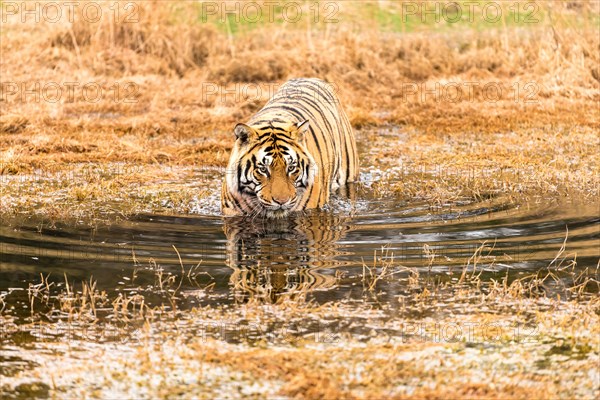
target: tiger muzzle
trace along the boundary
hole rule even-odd
[[[279,171],[273,175],[273,181],[271,187],[271,197],[272,203],[283,207],[288,205],[295,197],[295,188],[293,184],[289,178],[284,172]]]

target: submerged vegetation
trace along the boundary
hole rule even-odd
[[[115,227],[141,213],[219,216],[219,189],[233,140],[231,128],[257,111],[284,80],[303,75],[332,81],[357,133],[361,162],[360,200],[375,203],[383,199],[417,204],[433,215],[440,209],[458,210],[448,223],[462,219],[460,204],[478,204],[481,218],[497,204],[503,210],[568,198],[594,208],[600,196],[599,118],[600,84],[599,1],[478,2],[473,20],[456,14],[471,2],[296,2],[307,18],[283,17],[284,1],[273,9],[276,19],[220,18],[220,2],[99,2],[101,17],[93,22],[77,13],[73,21],[24,18],[4,1],[0,48],[0,219],[6,231],[24,224],[39,235],[53,227],[83,225]],[[3,233],[1,247],[3,277],[12,274],[0,289],[0,389],[1,397],[206,398],[224,397],[365,398],[597,398],[600,325],[599,267],[597,219],[581,224],[573,237],[546,234],[542,219],[533,244],[543,244],[544,269],[528,270],[508,252],[528,225],[497,242],[470,238],[478,247],[465,257],[455,237],[440,243],[431,234],[423,240],[421,264],[410,264],[387,246],[346,269],[329,265],[346,258],[349,247],[330,253],[326,245],[318,258],[311,253],[321,245],[322,236],[268,236],[258,228],[240,241],[229,231],[226,253],[229,273],[218,275],[204,261],[189,263],[167,236],[155,238],[155,248],[128,249],[129,240],[94,249],[108,253],[88,261],[109,269],[110,251],[131,251],[127,269],[113,263],[109,284],[78,264],[68,272],[36,274],[31,262],[39,253],[16,253],[21,239],[33,247],[34,238]],[[310,227],[337,245],[348,229],[334,211],[330,225]],[[402,227],[419,235],[429,220],[417,212],[413,223]],[[273,261],[291,243],[305,246],[286,259]],[[482,18],[481,8],[500,6],[501,18]],[[339,213],[359,216],[366,208],[358,202]],[[499,228],[511,228],[511,220],[524,216],[506,211]],[[83,239],[64,236],[80,257],[89,258],[78,246]],[[295,287],[284,285],[303,276],[320,281],[316,288],[299,279]],[[455,245],[460,257],[442,252],[445,245]],[[299,272],[288,266],[305,263],[311,268]],[[194,242],[187,253],[203,254]],[[169,266],[164,246],[177,262]],[[531,213],[527,222],[533,224],[540,214]],[[324,301],[319,293],[337,293]],[[275,296],[275,284],[286,288]]]
[[[43,275],[27,289],[25,298],[30,308],[30,316],[16,317],[12,311],[2,313],[4,359],[20,359],[17,367],[0,366],[5,379],[0,389],[6,395],[42,389],[44,396],[80,395],[146,397],[282,396],[297,397],[443,397],[448,395],[473,398],[506,397],[549,398],[553,396],[592,398],[599,393],[593,377],[597,370],[599,328],[597,296],[588,294],[599,289],[598,270],[577,273],[567,258],[546,270],[512,279],[499,272],[495,278],[482,280],[480,275],[494,265],[481,247],[460,269],[442,276],[403,267],[385,248],[355,277],[338,276],[337,280],[355,279],[363,294],[363,299],[318,303],[303,296],[283,296],[275,303],[266,303],[259,296],[235,305],[185,305],[190,298],[205,299],[213,296],[214,277],[207,275],[199,279],[197,267],[181,264],[181,271],[166,273],[158,264],[137,265],[125,286],[117,292],[99,289],[93,279],[77,285],[66,279],[56,285]],[[135,278],[145,270],[154,275],[154,287],[140,288]],[[383,283],[399,279],[405,288],[402,293],[388,294]],[[196,290],[179,290],[183,281],[197,283]],[[152,294],[163,299],[161,305],[152,305]],[[571,281],[557,288],[555,283]]]

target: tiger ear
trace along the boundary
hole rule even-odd
[[[295,129],[293,132],[293,136],[295,140],[299,141],[303,141],[306,133],[309,130],[310,126],[309,120],[305,120],[295,124]]]
[[[242,142],[246,142],[251,139],[255,138],[257,135],[255,130],[251,127],[247,125],[242,123],[239,123],[235,126],[234,131],[235,135],[237,139],[241,140]]]

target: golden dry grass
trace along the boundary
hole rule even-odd
[[[17,14],[4,23],[0,65],[4,92],[0,120],[0,168],[3,175],[36,173],[36,169],[49,170],[71,169],[70,164],[123,162],[143,166],[137,184],[157,182],[147,164],[168,165],[225,166],[232,143],[231,127],[259,109],[279,83],[297,76],[316,76],[334,83],[355,128],[371,128],[357,135],[363,146],[363,166],[401,164],[428,168],[463,167],[457,175],[467,176],[477,161],[483,168],[508,169],[519,177],[497,185],[484,177],[471,185],[407,183],[396,191],[423,197],[448,197],[454,190],[472,195],[497,190],[580,191],[594,195],[598,192],[598,161],[593,149],[598,143],[600,87],[597,2],[539,2],[539,23],[486,26],[461,24],[404,31],[385,29],[376,22],[379,14],[394,16],[401,4],[381,2],[370,6],[357,2],[338,3],[338,23],[283,23],[241,27],[234,34],[214,21],[202,22],[198,3],[140,2],[137,23],[124,23],[108,11],[109,2],[100,2],[105,11],[99,22],[91,23],[76,16],[74,23],[21,22]],[[408,134],[408,142],[382,134],[382,128],[389,127]],[[43,87],[57,83],[62,89],[61,101],[49,101],[54,92]],[[86,84],[101,85],[102,92],[97,99],[81,88]],[[19,212],[10,202],[4,201],[3,214]],[[43,203],[38,197],[23,198],[20,204]],[[5,193],[28,193],[25,187],[14,186]],[[143,204],[136,204],[123,211],[143,209]],[[73,181],[71,193],[85,182]],[[437,85],[438,97],[426,93]],[[97,190],[100,197],[112,190]],[[37,94],[25,94],[27,88]]]
[[[495,192],[513,196],[573,194],[597,201],[600,171],[598,152],[600,68],[598,2],[538,2],[544,21],[530,25],[471,26],[467,24],[383,29],[376,15],[397,11],[396,3],[339,2],[339,24],[265,24],[232,31],[230,26],[199,22],[197,3],[188,2],[139,1],[140,21],[130,24],[114,21],[107,12],[98,23],[22,23],[14,18],[2,25],[0,47],[3,90],[0,106],[0,215],[12,217],[37,213],[54,220],[106,219],[107,212],[126,218],[133,212],[191,212],[195,201],[211,195],[212,181],[197,181],[197,167],[225,166],[232,143],[231,127],[260,108],[276,85],[297,76],[314,76],[334,82],[359,138],[363,166],[401,173],[404,179],[374,183],[375,194],[425,198],[437,204],[460,197],[480,198]],[[322,398],[508,398],[599,397],[596,378],[599,329],[597,296],[590,299],[579,292],[592,280],[574,281],[573,300],[550,299],[539,293],[545,281],[537,275],[515,281],[477,282],[477,275],[458,271],[457,282],[433,287],[414,274],[406,282],[409,294],[399,296],[392,314],[384,315],[368,303],[305,304],[299,300],[267,305],[255,302],[236,307],[201,307],[186,313],[146,307],[142,295],[110,297],[90,281],[81,293],[62,291],[52,300],[41,282],[30,285],[32,318],[45,301],[69,317],[55,324],[42,323],[45,329],[86,328],[86,337],[43,337],[28,349],[18,346],[18,356],[38,364],[13,373],[0,385],[0,392],[61,397],[157,397],[276,396]],[[266,322],[294,328],[318,321],[326,325],[341,320],[331,342],[316,341],[313,335],[280,330],[242,344],[225,343],[214,330],[206,340],[198,335],[199,324],[220,321],[257,325]],[[496,340],[441,342],[431,336],[389,337],[387,332],[421,324],[498,324],[512,329]],[[73,99],[54,102],[6,92],[8,82],[21,89],[52,83],[100,84],[104,94],[94,103],[76,89]],[[422,90],[438,85],[459,87],[461,101],[425,96]],[[36,326],[18,325],[9,314],[1,314],[3,339]],[[513,341],[514,326],[538,327],[532,341]],[[100,344],[99,338],[107,332],[126,344]],[[500,97],[489,97],[485,84],[502,89]],[[377,279],[397,279],[392,275],[371,277],[364,287],[374,287]],[[95,315],[102,307],[114,318],[102,321]],[[243,96],[245,90],[252,94],[258,84],[263,90],[260,96]],[[353,335],[366,325],[373,333]],[[367,291],[365,298],[377,297],[376,291]],[[221,97],[229,89],[234,96]]]
[[[139,22],[127,24],[114,21],[109,12],[96,24],[77,19],[74,24],[23,23],[13,18],[3,27],[2,60],[3,82],[47,85],[51,82],[99,83],[107,90],[98,102],[86,101],[81,90],[74,90],[74,100],[56,103],[28,98],[24,103],[22,93],[6,95],[1,118],[3,156],[33,163],[40,155],[61,161],[161,160],[223,164],[232,141],[228,132],[232,124],[249,116],[268,98],[268,92],[244,102],[242,84],[274,85],[296,76],[316,76],[335,83],[355,126],[394,124],[434,134],[493,133],[532,127],[551,129],[560,124],[599,127],[598,114],[593,112],[599,99],[599,64],[597,27],[587,20],[595,13],[595,2],[584,3],[583,9],[572,11],[566,2],[541,2],[542,10],[550,9],[555,17],[531,26],[481,30],[465,28],[441,33],[408,32],[404,34],[380,30],[367,19],[343,22],[360,3],[342,4],[339,23],[308,31],[301,24],[267,25],[231,37],[208,23],[199,23],[197,6],[168,2],[141,2]],[[460,102],[406,94],[416,86],[455,83],[463,95]],[[221,85],[239,94],[224,99],[206,94],[207,85]],[[487,94],[483,87],[489,83],[502,88],[501,95]],[[585,24],[576,24],[568,17],[581,16]],[[135,95],[130,95],[126,83],[135,83]],[[109,89],[116,81],[121,84],[119,93]],[[189,145],[192,138],[201,143]],[[525,89],[527,82],[536,85]]]

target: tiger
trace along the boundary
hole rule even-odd
[[[321,208],[329,202],[330,194],[347,184],[357,181],[359,170],[358,152],[352,127],[331,85],[322,80],[314,78],[299,78],[285,82],[264,106],[246,123],[239,123],[234,127],[235,142],[231,152],[226,175],[222,185],[221,209],[224,216],[242,215],[255,217],[282,218],[296,211]]]

